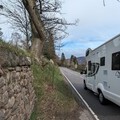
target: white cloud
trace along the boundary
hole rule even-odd
[[[86,50],[89,46],[90,47],[93,49],[97,47],[106,41],[110,39],[116,35],[120,33],[120,3],[115,0],[106,0],[106,5],[104,8],[102,1],[103,0],[76,0],[72,1],[68,0],[62,0],[64,1],[63,8],[63,13],[67,13],[63,15],[67,20],[68,21],[72,22],[76,19],[79,19],[79,23],[77,27],[75,26],[69,27],[68,31],[70,35],[69,37],[63,40],[65,42],[70,44],[66,45],[62,50],[64,53],[64,50],[69,57],[72,51],[77,57],[78,53],[79,53],[83,55],[85,52],[85,48]],[[83,51],[82,53],[79,52],[80,50]],[[70,43],[71,42],[71,45]],[[82,50],[81,49],[82,47]]]

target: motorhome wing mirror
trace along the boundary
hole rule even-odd
[[[83,74],[87,74],[87,71],[85,70],[83,70],[79,73]]]
[[[80,71],[80,74],[83,74],[83,71]]]

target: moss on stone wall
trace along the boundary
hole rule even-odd
[[[16,47],[4,42],[5,41],[0,40],[0,66],[5,67],[10,67],[19,66],[30,65],[31,63],[30,59],[27,57],[28,54],[22,50]]]

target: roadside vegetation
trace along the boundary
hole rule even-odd
[[[25,56],[30,56],[30,54],[28,52],[24,51],[21,49],[15,46],[14,46],[8,42],[3,41],[5,40],[0,39],[0,48],[5,49],[3,50],[7,51],[5,50],[10,51],[16,54],[16,55]]]
[[[66,59],[65,55],[63,52],[61,55],[61,59],[59,63],[59,66],[66,67],[73,70],[80,72],[83,70],[85,70],[86,65],[86,61],[85,60],[83,61],[82,59],[82,63],[77,62],[80,61],[81,61],[80,58],[75,57],[77,56],[71,55],[71,58],[70,59]]]
[[[68,86],[65,82],[63,77],[60,72],[58,67],[50,63],[43,67],[40,65],[34,62],[32,66],[33,74],[35,79],[34,82],[34,86],[36,94],[36,100],[34,109],[30,120],[71,120],[75,119],[76,120],[79,118],[79,107],[74,99],[74,98],[71,91]]]

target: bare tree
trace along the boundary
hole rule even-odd
[[[57,40],[65,38],[68,34],[69,33],[66,33],[67,26],[70,25],[74,25],[78,22],[77,21],[74,23],[69,23],[63,18],[61,16],[62,13],[60,12],[61,8],[61,2],[58,0],[39,0],[36,6],[39,11],[39,14],[41,14],[41,19],[44,25],[45,29],[45,30],[49,32],[51,29],[54,36],[54,40]]]
[[[61,2],[58,1],[60,0],[39,0],[37,3],[36,8],[38,9],[40,16],[41,14],[41,19],[47,33],[51,32],[52,33],[53,41],[54,44],[51,45],[55,45],[51,48],[55,48],[59,49],[63,46],[65,45],[63,44],[59,44],[59,45],[57,44],[61,42],[58,41],[60,41],[68,35],[68,33],[66,33],[67,26],[70,25],[74,25],[78,22],[77,21],[74,23],[69,23],[64,19],[61,17],[60,17],[62,13],[60,12],[61,6]],[[49,36],[50,38],[49,34],[47,34],[47,38],[46,40],[48,39],[49,40]],[[46,45],[50,45],[52,44],[48,44]],[[48,42],[48,41],[46,42],[47,44]],[[46,47],[49,48],[49,47],[50,46]],[[50,55],[49,52],[48,55]],[[52,54],[52,51],[51,52]]]
[[[34,56],[38,59],[40,59],[40,55],[41,57],[44,42],[46,39],[46,35],[44,27],[42,23],[40,15],[37,8],[35,8],[36,4],[36,0],[30,0],[32,1],[28,0],[22,0],[23,3],[25,7],[29,14],[31,22],[32,34],[32,47],[31,49]]]
[[[103,5],[105,6],[106,5],[105,0],[103,0]],[[120,0],[115,0],[119,2],[120,2]]]
[[[13,32],[11,35],[11,40],[8,42],[13,45],[13,46],[20,47],[20,42],[22,38],[22,36],[17,32]]]
[[[5,9],[6,13],[10,13],[8,14],[2,13],[0,14],[11,18],[11,20],[14,20],[15,26],[20,28],[20,24],[22,29],[23,27],[27,28],[25,32],[26,33],[28,33],[28,29],[31,28],[31,37],[32,43],[31,50],[34,56],[39,59],[41,55],[43,50],[44,44],[46,44],[46,41],[49,41],[50,36],[52,36],[49,33],[50,30],[52,34],[53,44],[52,48],[55,48],[54,45],[57,41],[65,37],[66,36],[66,32],[65,31],[67,27],[65,26],[74,24],[68,23],[61,17],[57,17],[61,15],[60,11],[61,5],[62,4],[58,1],[60,0],[13,0],[15,1],[10,0],[11,3],[13,3],[13,5],[17,5],[18,11],[17,10],[15,6],[11,7],[10,5],[10,7],[3,5],[4,9]],[[24,24],[21,22],[25,19],[26,20],[25,24]],[[19,13],[24,13],[24,15],[22,15]],[[16,1],[19,3],[20,4],[16,4]],[[21,10],[22,8],[23,12],[21,12]],[[10,8],[13,8],[11,11]],[[28,36],[28,34],[25,35]],[[2,9],[2,6],[1,7]],[[22,17],[24,18],[21,18]],[[29,26],[31,27],[28,27]]]
[[[21,0],[14,0],[16,1],[9,0],[9,2],[5,3],[5,2],[1,0],[0,4],[1,3],[2,4],[0,8],[3,10],[1,12],[0,10],[0,15],[2,15],[6,17],[7,19],[8,17],[8,22],[11,24],[13,29],[15,29],[19,30],[19,32],[23,33],[25,36],[26,37],[24,43],[26,43],[25,49],[29,50],[28,49],[31,47],[29,46],[31,41],[30,40],[31,33],[31,29],[30,25],[29,16]]]

